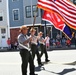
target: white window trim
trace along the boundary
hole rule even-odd
[[[31,6],[25,6],[25,17],[28,18],[32,18],[32,14],[31,17],[26,17],[26,7],[30,7],[31,9]],[[32,13],[32,10],[31,11]],[[30,14],[31,14],[31,13],[30,12]]]
[[[2,28],[0,29],[5,29],[5,33],[0,33],[3,34],[1,35],[6,34],[6,28]]]
[[[17,9],[13,9],[12,11],[13,21],[19,21],[20,19],[20,11],[18,7]],[[19,13],[18,17],[18,20],[14,20],[14,16],[13,12],[14,10],[18,10],[18,15]]]

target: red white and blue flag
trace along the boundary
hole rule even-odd
[[[47,11],[51,12],[51,11],[59,14],[67,25],[72,28],[75,29],[76,29],[76,6],[72,4],[69,0],[38,0],[37,6],[42,9]]]
[[[71,40],[72,36],[72,33],[70,28],[66,25],[65,24],[61,17],[56,13],[52,12],[44,11],[44,13],[42,17],[42,20],[48,21],[48,22],[52,23],[55,28],[61,31]]]

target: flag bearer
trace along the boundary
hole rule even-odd
[[[46,41],[43,37],[42,38],[43,34],[42,32],[39,32],[39,38],[38,39],[40,44],[41,52],[40,56],[41,58],[44,52],[45,56],[45,62],[49,62],[51,60],[48,60],[48,55],[46,50],[45,41]]]
[[[30,75],[36,75],[38,74],[35,74],[34,69],[34,64],[32,56],[29,50],[28,51],[29,46],[29,42],[30,42],[32,38],[30,37],[29,39],[27,35],[28,30],[27,26],[22,26],[20,29],[20,34],[18,36],[18,40],[20,52],[20,54],[22,61],[21,70],[22,68],[22,75],[27,75],[27,67],[29,62],[30,70]],[[27,48],[24,48],[25,47]]]
[[[35,55],[36,53],[37,57],[38,65],[40,66],[44,65],[41,63],[41,60],[38,49],[37,36],[35,36],[35,34],[36,30],[33,28],[31,28],[30,31],[31,35],[30,33],[30,37],[32,37],[31,45],[31,49],[33,58],[34,61]]]

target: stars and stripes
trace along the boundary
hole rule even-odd
[[[39,8],[43,8],[42,9],[50,12],[52,12],[50,11],[58,13],[62,18],[66,24],[70,27],[74,29],[76,29],[76,6],[71,3],[67,0],[38,0],[38,4],[37,4]]]

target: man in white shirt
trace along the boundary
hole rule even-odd
[[[32,56],[30,52],[29,46],[29,42],[30,42],[32,38],[30,36],[30,39],[27,35],[28,30],[27,26],[23,26],[21,27],[19,32],[21,33],[19,34],[17,39],[18,39],[19,46],[21,59],[22,59],[22,63],[21,67],[22,71],[22,75],[27,75],[27,67],[29,62],[30,70],[30,75],[38,75],[34,73],[36,72],[33,71],[35,71],[34,66],[34,64]]]

